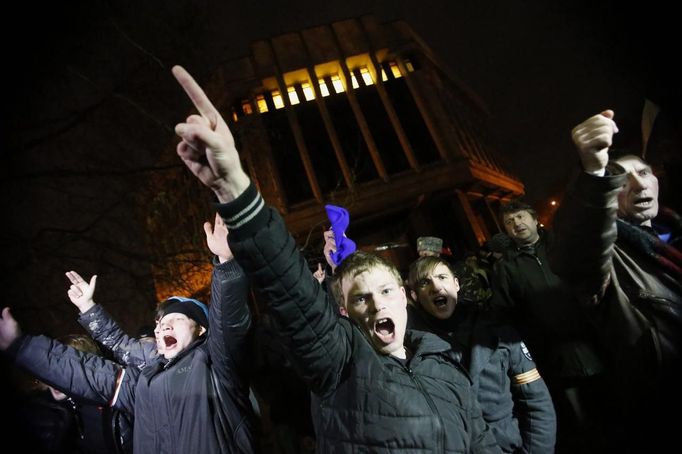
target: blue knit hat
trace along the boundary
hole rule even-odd
[[[176,296],[172,296],[166,300],[167,304],[163,308],[163,316],[164,316],[170,313],[180,313],[185,315],[207,329],[209,325],[208,320],[208,309],[205,304],[195,299]]]

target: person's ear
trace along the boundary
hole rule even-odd
[[[418,302],[417,299],[417,295],[415,291],[414,290],[410,290],[410,295],[413,301],[416,303]]]
[[[343,306],[339,306],[339,311],[342,316],[348,317],[348,313],[347,309]]]
[[[198,335],[201,336],[207,332],[207,329],[203,326],[199,325]]]
[[[454,279],[455,287],[455,291],[458,292],[460,290],[460,286],[458,278],[455,277]]]

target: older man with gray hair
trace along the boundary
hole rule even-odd
[[[614,134],[618,131],[612,110],[606,110],[589,118],[574,128],[572,134],[583,170],[569,189],[556,216],[555,229],[558,239],[551,255],[553,270],[570,284],[579,301],[586,307],[607,354],[610,388],[613,392],[613,443],[618,452],[669,452],[669,447],[678,444],[678,419],[667,415],[679,409],[682,402],[682,389],[679,385],[682,369],[682,256],[679,251],[660,239],[652,227],[652,220],[658,213],[658,181],[649,164],[638,153],[610,151]]]

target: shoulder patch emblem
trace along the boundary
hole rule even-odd
[[[532,357],[529,350],[525,344],[524,342],[520,342],[520,347],[524,355],[528,360],[533,361]]]

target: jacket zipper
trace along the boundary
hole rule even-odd
[[[444,452],[443,446],[444,444],[444,436],[443,425],[441,418],[433,401],[430,395],[426,392],[418,378],[414,374],[410,367],[406,367],[408,374],[419,390],[425,398],[432,412],[435,416],[435,420],[436,422],[435,426],[436,434],[436,447],[435,452]]]

